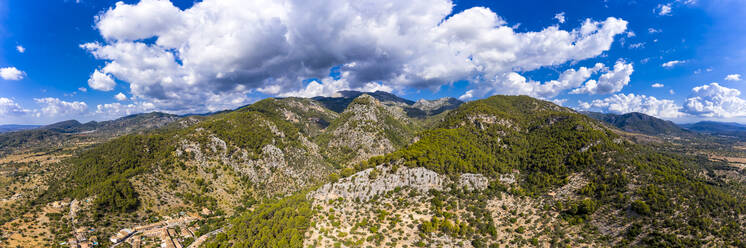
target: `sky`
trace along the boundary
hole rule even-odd
[[[136,0],[120,1],[98,0],[48,0],[44,1],[0,0],[0,124],[48,124],[64,120],[101,121],[144,112],[160,111],[177,114],[204,113],[239,107],[268,97],[311,96],[333,96],[338,90],[387,91],[412,100],[454,97],[468,102],[494,95],[528,95],[578,110],[617,113],[639,112],[680,123],[708,120],[746,122],[746,41],[746,2],[738,0],[679,0],[645,1],[589,0],[579,1],[474,1],[424,0],[402,1],[361,0],[208,0],[198,1]]]

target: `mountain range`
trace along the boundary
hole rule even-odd
[[[270,98],[233,110],[204,115],[178,116],[156,113],[132,116],[108,122],[80,123],[72,120],[36,129],[0,135],[4,148],[2,179],[6,190],[1,196],[0,232],[7,243],[33,242],[42,246],[81,240],[73,227],[87,226],[84,237],[108,237],[122,230],[156,224],[163,219],[182,218],[193,213],[201,219],[184,226],[192,235],[167,233],[167,237],[155,238],[137,232],[116,242],[157,246],[157,240],[214,247],[495,247],[540,246],[627,247],[746,246],[746,197],[746,171],[737,165],[707,157],[717,150],[684,151],[681,144],[648,145],[619,134],[617,130],[659,137],[694,134],[675,125],[643,114],[612,115],[584,113],[526,96],[495,96],[465,103],[452,98],[410,101],[387,92],[343,92],[331,97],[301,98]],[[99,239],[102,245],[113,245],[112,241]],[[51,143],[54,148],[38,148]]]

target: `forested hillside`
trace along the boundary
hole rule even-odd
[[[660,119],[640,113],[630,113],[619,115],[615,114],[591,112],[583,112],[588,116],[597,120],[608,123],[613,126],[625,131],[645,134],[650,135],[668,135],[681,136],[692,135],[693,133],[680,127],[672,122]]]
[[[21,211],[10,211],[2,220],[10,226],[15,218],[49,205],[68,204],[63,210],[49,215],[50,244],[58,244],[74,236],[71,227],[88,226],[96,236],[107,237],[123,228],[156,223],[163,218],[182,218],[186,215],[200,216],[191,239],[182,241],[190,243],[203,234],[206,247],[503,247],[507,246],[670,247],[744,247],[746,236],[746,183],[744,170],[703,155],[636,143],[591,117],[551,103],[524,96],[497,96],[462,104],[447,100],[414,102],[361,94],[345,104],[341,111],[328,108],[330,102],[346,102],[349,97],[318,99],[296,98],[266,99],[240,109],[199,117],[188,117],[160,128],[123,136],[91,147],[71,151],[50,169],[40,170],[46,183],[23,204],[30,204]],[[58,133],[80,125],[70,123],[55,127]],[[425,114],[412,117],[407,110],[416,106]]]

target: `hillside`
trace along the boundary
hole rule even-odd
[[[711,135],[730,136],[740,138],[746,138],[746,126],[738,123],[719,122],[711,121],[704,121],[700,122],[687,124],[682,124],[681,127],[695,132],[707,134]]]
[[[41,127],[38,125],[21,125],[11,124],[8,124],[4,125],[0,125],[0,133],[10,132],[24,130],[36,128]]]
[[[137,233],[125,242],[151,247],[170,242],[189,243],[206,240],[205,247],[440,247],[554,246],[621,247],[744,246],[746,172],[724,162],[631,142],[599,121],[552,103],[523,96],[496,96],[462,104],[447,99],[413,102],[404,102],[362,93],[349,100],[346,92],[337,98],[269,98],[233,111],[225,111],[201,117],[185,117],[163,127],[122,136],[87,148],[70,150],[52,160],[28,163],[11,156],[5,166],[13,169],[3,173],[7,191],[18,187],[18,194],[3,194],[1,232],[5,239],[55,245],[72,239],[81,242],[75,227],[93,227],[82,231],[84,237],[108,237],[122,228],[143,228],[170,220],[185,221],[173,227],[181,231],[161,237]],[[79,132],[81,123],[66,122],[48,128],[58,133]],[[427,115],[411,117],[406,110],[416,106]],[[329,103],[347,102],[342,110],[329,108]],[[170,228],[154,229],[169,233]],[[35,238],[24,234],[39,233]]]
[[[722,177],[701,176],[701,170],[709,171],[724,165],[703,158],[659,153],[644,146],[629,143],[592,119],[553,104],[525,97],[496,96],[465,104],[447,116],[437,128],[423,132],[418,141],[404,149],[360,163],[356,168],[358,172],[325,185],[301,198],[291,197],[269,205],[264,205],[232,221],[232,228],[216,237],[207,247],[243,244],[249,246],[285,245],[366,247],[371,246],[435,246],[482,247],[535,245],[546,246],[642,246],[655,247],[743,245],[745,204],[737,187],[729,186]],[[293,226],[286,235],[278,236],[270,231],[253,232],[263,227],[287,226]],[[308,209],[293,209],[289,202],[305,205]],[[280,212],[282,216],[275,218],[270,214]]]
[[[124,117],[109,121],[81,123],[75,120],[64,121],[28,130],[24,130],[4,133],[0,133],[0,154],[6,154],[15,150],[21,149],[32,148],[36,150],[41,150],[73,145],[73,144],[98,142],[123,135],[133,133],[143,132],[165,126],[179,119],[177,116],[163,113],[154,112],[152,113],[138,114]]]
[[[682,128],[670,121],[666,121],[655,117],[636,112],[619,115],[607,113],[587,112],[582,113],[590,117],[609,124],[624,131],[639,133],[656,136],[660,135],[681,136],[691,135],[691,132]]]

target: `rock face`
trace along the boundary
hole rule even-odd
[[[428,115],[434,115],[439,114],[447,110],[454,109],[464,103],[457,99],[450,97],[445,97],[435,100],[428,100],[422,99],[413,104],[412,107],[423,111]]]
[[[370,95],[364,94],[355,99],[345,110],[337,120],[326,131],[329,142],[325,145],[333,149],[329,156],[353,156],[347,163],[356,163],[367,159],[371,157],[391,152],[409,143],[413,135],[412,131],[405,127],[413,125],[406,117],[402,109],[394,106],[386,106]]]
[[[405,167],[401,167],[394,172],[392,168],[384,165],[364,170],[342,179],[335,183],[330,183],[307,195],[311,198],[318,200],[327,200],[336,199],[341,197],[347,199],[357,199],[365,201],[369,200],[375,196],[391,191],[399,187],[406,187],[423,192],[429,191],[430,189],[441,190],[452,182],[447,176],[440,175],[433,171],[420,167],[411,168]],[[482,175],[478,174],[462,174],[457,182],[459,187],[464,187],[479,190],[485,189],[488,185],[488,179]]]

